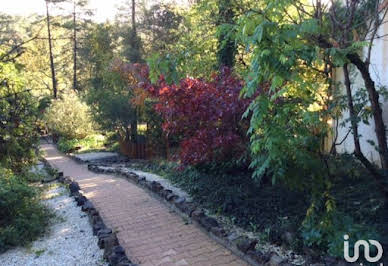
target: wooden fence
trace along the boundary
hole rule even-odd
[[[147,146],[145,141],[143,142],[135,143],[127,141],[123,139],[120,139],[119,142],[120,153],[132,159],[145,159],[150,158],[150,155],[148,151],[147,153]]]
[[[137,143],[133,143],[132,141],[121,138],[119,140],[119,145],[120,153],[126,156],[131,159],[149,159],[157,157],[158,158],[169,158],[169,154],[170,150],[169,143],[167,137],[160,139],[159,143],[155,144],[149,143],[144,135],[139,135]]]

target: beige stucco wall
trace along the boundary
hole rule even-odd
[[[377,87],[384,86],[388,87],[388,36],[375,40],[374,45],[372,49],[370,71],[373,79]],[[364,154],[370,159],[379,164],[380,161],[378,153],[373,146],[368,143],[367,140],[372,140],[377,143],[374,130],[374,124],[373,119],[369,119],[370,125],[367,125],[361,122],[359,124],[359,133],[361,136],[361,147]],[[337,151],[341,153],[346,152],[351,153],[354,151],[353,136],[350,134],[341,146],[337,146]],[[358,71],[354,71],[355,75],[352,79],[353,91],[364,87],[363,81],[360,77]],[[380,102],[382,103],[384,121],[386,126],[388,126],[388,101],[384,102],[384,100],[381,96]],[[351,124],[347,123],[346,128],[339,128],[338,133],[338,141],[342,140],[348,131]],[[388,23],[386,23],[379,29],[378,36],[383,36],[384,34],[388,34]],[[341,69],[337,69],[335,75],[338,82],[343,82],[343,73]],[[338,122],[340,123],[345,119],[349,117],[348,110],[343,115],[342,119]],[[342,87],[345,94],[345,89]],[[366,53],[366,48],[364,52]]]

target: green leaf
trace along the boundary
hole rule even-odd
[[[263,26],[261,23],[255,30],[254,37],[255,41],[256,39],[259,44],[262,40],[263,36]]]
[[[284,81],[284,78],[278,75],[275,75],[273,79],[272,78],[271,90],[273,90],[282,86]]]

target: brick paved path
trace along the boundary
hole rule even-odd
[[[124,179],[108,175],[98,174],[89,171],[86,165],[79,164],[58,152],[53,144],[41,144],[41,150],[45,152],[45,157],[52,166],[64,172],[64,176],[70,176],[76,179],[88,199],[95,205],[107,226],[115,230],[120,243],[125,249],[128,257],[135,263],[143,265],[232,265],[238,266],[247,264],[228,250],[214,241],[193,224],[185,224],[184,220],[159,201],[148,194],[142,189]]]

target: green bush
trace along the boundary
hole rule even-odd
[[[100,150],[105,148],[106,137],[102,135],[97,134],[93,134],[93,135],[88,136],[83,139],[72,139],[60,138],[57,144],[58,144],[58,149],[63,152],[65,153],[72,152],[76,150],[82,152],[96,150]]]
[[[301,227],[301,236],[305,245],[319,250],[332,256],[343,257],[343,235],[348,233],[351,242],[361,239],[375,239],[380,241],[384,245],[385,242],[383,236],[388,234],[388,225],[385,218],[388,217],[388,209],[384,202],[384,197],[379,192],[377,184],[373,182],[373,178],[365,167],[350,154],[343,154],[333,156],[329,158],[329,166],[333,175],[330,188],[325,194],[325,198],[319,200],[315,199],[308,212]],[[355,243],[351,243],[349,247],[353,247]]]
[[[334,211],[331,213],[326,213],[322,215],[315,213],[308,214],[301,227],[301,234],[305,245],[326,252],[335,257],[343,257],[343,236],[346,234],[350,236],[353,241],[361,239],[376,239],[380,240],[380,236],[375,227],[370,225],[368,226],[356,223],[352,217],[342,212]],[[351,246],[353,247],[354,242]]]
[[[93,123],[89,108],[87,104],[83,103],[75,93],[68,93],[63,95],[62,99],[53,100],[50,106],[46,111],[44,115],[44,120],[46,123],[47,127],[53,134],[64,137],[68,139],[82,139],[89,135],[93,133]]]
[[[48,224],[48,219],[51,215],[47,208],[39,202],[39,191],[35,188],[29,186],[23,177],[14,175],[11,171],[0,167],[0,253],[12,247],[20,245],[24,245],[35,239],[45,231],[45,228]]]

